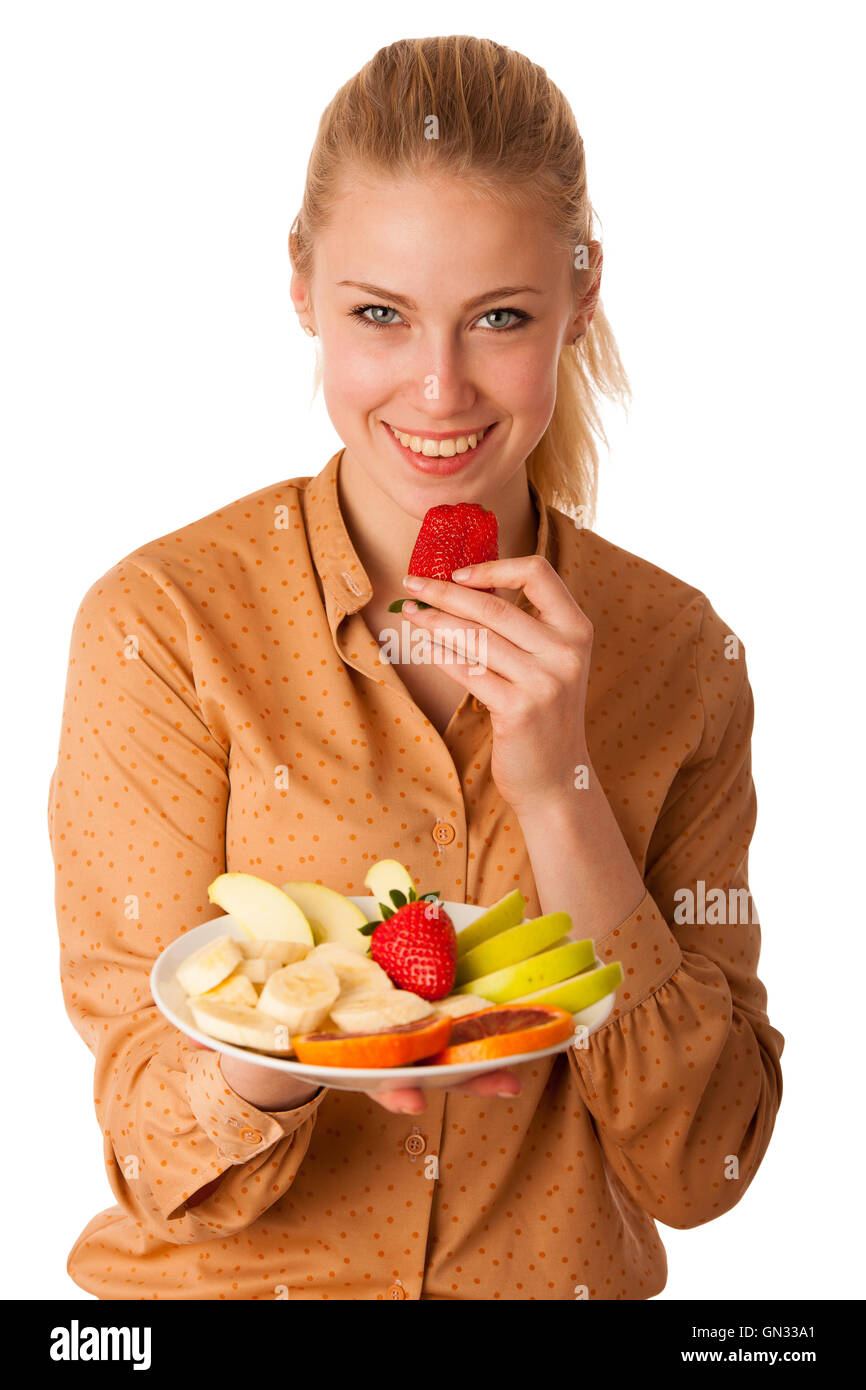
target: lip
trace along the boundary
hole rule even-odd
[[[391,422],[383,421],[383,423],[388,424],[391,429],[398,432],[438,441],[445,439],[456,439],[462,436],[468,437],[472,432],[477,434],[480,429],[487,430],[492,427],[492,423],[478,426],[473,429],[466,428],[445,432],[437,432],[426,429],[402,429]]]
[[[425,456],[421,453],[416,454],[397,439],[388,423],[383,420],[380,422],[385,432],[401,455],[417,472],[435,476],[451,476],[471,465],[484,449],[496,426],[496,421],[487,427],[484,437],[474,448],[469,448],[464,454],[456,454],[449,458]],[[424,437],[434,439],[456,438],[470,430],[438,434],[428,433]]]

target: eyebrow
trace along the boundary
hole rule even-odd
[[[465,311],[480,307],[490,301],[514,296],[524,293],[542,294],[541,290],[531,286],[504,286],[474,297],[464,302],[461,308]],[[418,306],[414,301],[397,293],[369,283],[344,280],[336,283],[340,286],[357,288],[378,298],[398,304],[412,311],[416,311]]]

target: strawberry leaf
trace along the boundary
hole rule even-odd
[[[381,923],[378,921],[371,921],[358,928],[359,933],[366,936],[372,935],[375,930]]]
[[[399,908],[405,906],[407,903],[407,897],[401,890],[395,889],[390,889],[390,897],[395,907]]]
[[[433,891],[421,895],[420,901],[432,902],[439,898],[440,894],[439,890]]]

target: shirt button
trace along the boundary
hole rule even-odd
[[[262,1140],[262,1134],[257,1130],[250,1127],[245,1127],[241,1132],[240,1136],[243,1141],[252,1145],[259,1144]]]
[[[432,837],[436,843],[446,845],[451,843],[454,839],[456,833],[453,826],[449,823],[444,821],[437,821],[432,830]]]
[[[426,1151],[427,1145],[427,1141],[425,1136],[419,1133],[412,1133],[405,1138],[404,1147],[407,1153],[414,1156],[422,1154]]]
[[[404,1300],[408,1297],[406,1291],[401,1284],[395,1283],[390,1286],[387,1291],[387,1299]]]

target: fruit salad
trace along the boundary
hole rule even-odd
[[[244,872],[221,874],[208,888],[209,901],[229,913],[246,933],[242,941],[225,932],[188,956],[176,972],[196,1028],[214,1040],[313,1065],[370,1068],[473,1062],[540,1050],[565,1040],[575,1031],[574,1015],[613,992],[623,980],[619,962],[600,967],[591,940],[573,941],[569,914],[555,911],[524,922],[525,898],[515,889],[458,934],[437,892],[418,894],[409,871],[395,860],[378,861],[364,879],[382,915],[373,921],[342,894],[317,883],[286,883],[280,887]]]

